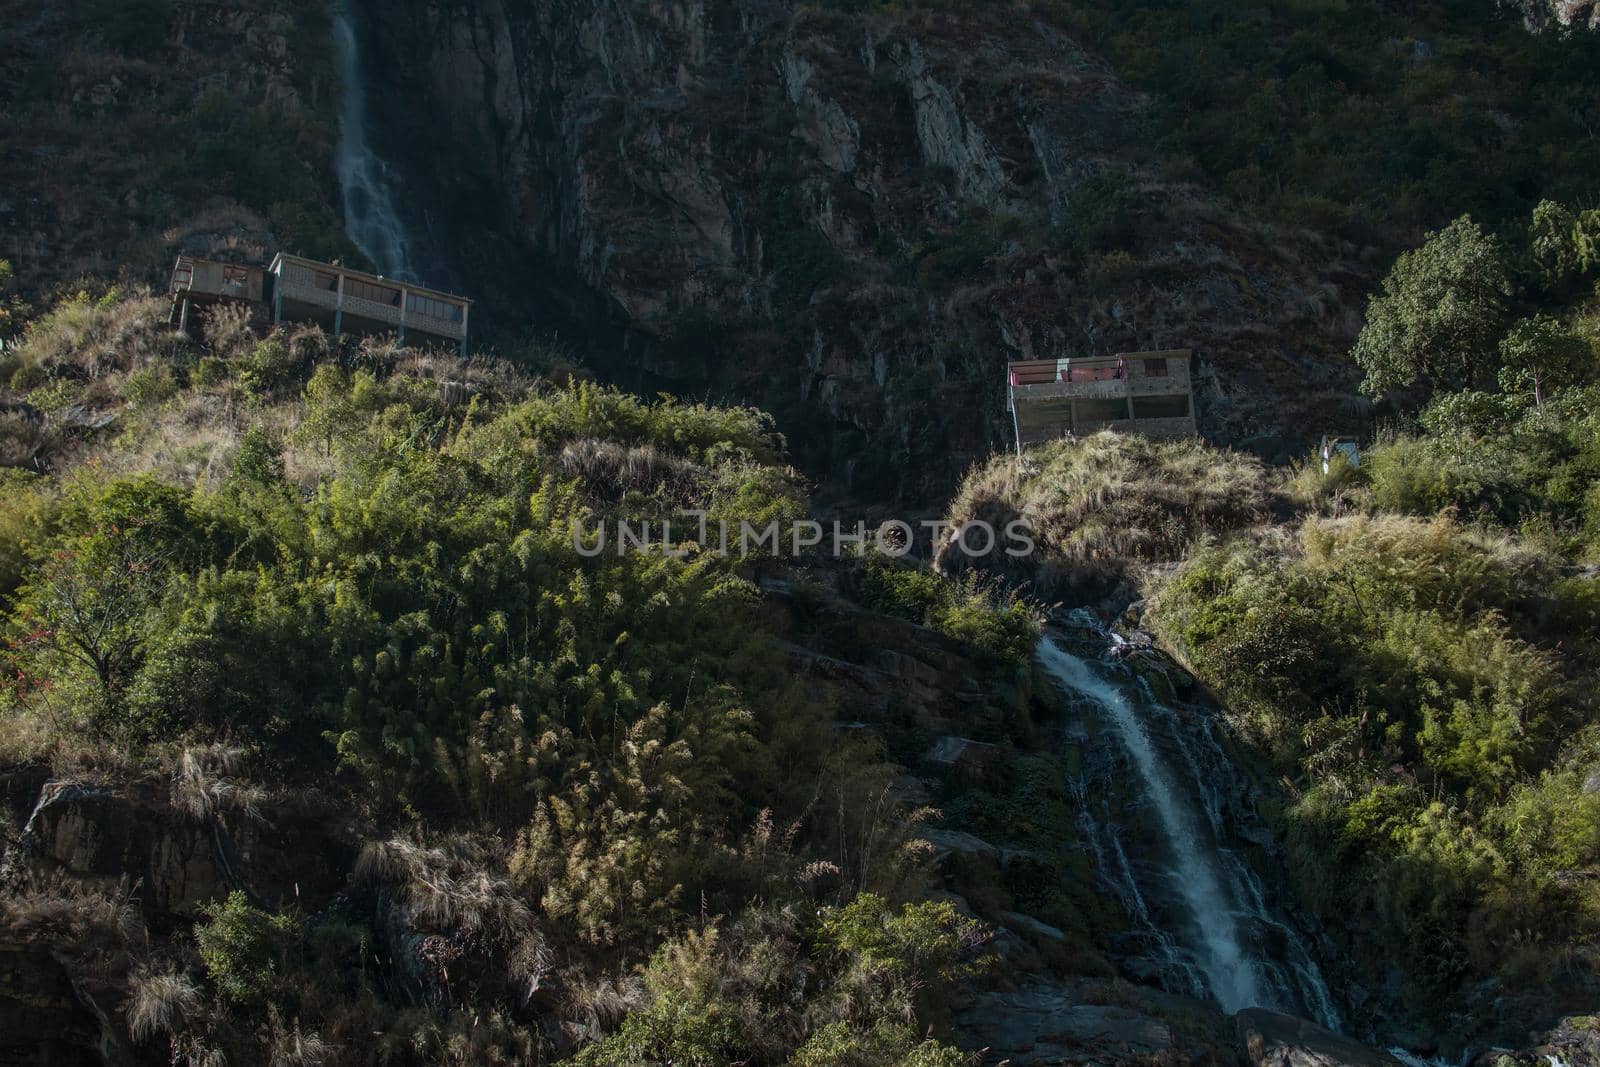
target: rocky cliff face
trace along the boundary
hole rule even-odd
[[[1501,0],[1505,5],[1520,13],[1529,29],[1537,31],[1553,27],[1559,29],[1600,29],[1600,4],[1593,0]]]
[[[420,228],[500,324],[579,322],[597,371],[624,382],[748,400],[775,410],[805,464],[859,494],[938,495],[971,459],[1004,444],[1003,361],[1155,347],[1192,347],[1199,352],[1205,432],[1230,441],[1301,435],[1352,422],[1343,352],[1358,323],[1354,304],[1368,277],[1357,250],[1304,231],[1282,232],[1241,221],[1211,195],[1165,171],[1139,132],[1146,103],[1069,36],[1024,5],[983,5],[954,14],[914,8],[846,13],[771,0],[561,0],[532,9],[486,0],[464,5],[372,4],[366,28],[385,149],[409,177]]]

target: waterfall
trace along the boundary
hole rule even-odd
[[[382,275],[406,281],[419,281],[414,272],[410,243],[395,204],[393,171],[368,147],[365,89],[358,38],[346,5],[342,3],[334,11],[333,28],[342,93],[340,112],[341,137],[335,161],[342,191],[346,233]]]
[[[1238,776],[1211,731],[1209,716],[1197,708],[1168,706],[1125,666],[1082,659],[1046,636],[1037,648],[1043,670],[1111,730],[1121,751],[1102,758],[1096,791],[1084,779],[1067,784],[1080,803],[1080,828],[1101,878],[1122,899],[1147,958],[1173,990],[1214,998],[1225,1012],[1261,1006],[1311,1018],[1333,1029],[1339,1018],[1319,971],[1297,931],[1273,911],[1261,878],[1230,844],[1238,824],[1254,814],[1238,811],[1228,787]],[[1108,796],[1098,820],[1089,810],[1090,792],[1112,793],[1119,773],[1113,763],[1131,767],[1138,785],[1137,802],[1152,812],[1160,840],[1150,843],[1157,858],[1141,864],[1127,858]],[[1163,910],[1157,898],[1171,902]]]

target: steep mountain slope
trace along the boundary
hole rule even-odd
[[[11,261],[23,286],[38,293],[85,275],[162,281],[176,250],[257,260],[281,243],[320,256],[348,255],[352,249],[340,229],[331,153],[337,137],[331,30],[322,0],[270,0],[254,4],[151,0],[120,3],[38,4],[6,0],[0,7],[0,256]]]
[[[462,10],[401,4],[368,21],[376,97],[395,102],[383,147],[416,182],[418,220],[503,319],[557,302],[571,319],[608,329],[621,343],[591,349],[597,370],[626,382],[737,396],[774,409],[804,461],[855,491],[937,495],[966,463],[1003,441],[1002,362],[1143,347],[1195,347],[1201,357],[1206,431],[1236,441],[1293,427],[1296,435],[1351,419],[1332,399],[1350,386],[1339,357],[1356,325],[1351,311],[1366,281],[1356,248],[1308,232],[1255,225],[1200,188],[1164,174],[1144,128],[1149,104],[1051,20],[1025,6],[886,8],[853,13],[775,3],[625,5],[568,0],[529,13],[493,2]]]

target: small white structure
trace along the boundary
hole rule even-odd
[[[1329,474],[1335,455],[1343,455],[1350,468],[1358,468],[1360,464],[1359,446],[1355,437],[1324,435],[1319,450],[1323,475]]]

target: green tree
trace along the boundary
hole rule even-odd
[[[1502,249],[1465,215],[1429,237],[1421,248],[1402,254],[1382,284],[1382,291],[1368,302],[1366,322],[1351,353],[1366,374],[1362,390],[1373,396],[1422,383],[1432,391],[1484,384],[1492,378],[1496,357],[1495,344],[1506,319],[1505,302],[1511,291]]]
[[[1500,378],[1502,389],[1509,394],[1532,392],[1536,406],[1542,411],[1548,391],[1580,383],[1592,375],[1596,365],[1596,355],[1586,340],[1572,333],[1559,321],[1543,314],[1518,321],[1501,341],[1499,347],[1502,364]]]
[[[1600,211],[1590,210],[1576,214],[1558,202],[1544,199],[1534,210],[1529,230],[1529,250],[1539,277],[1550,291],[1559,292],[1568,287],[1575,279],[1600,265]]]
[[[269,486],[280,482],[285,471],[280,449],[275,445],[262,427],[254,425],[242,435],[229,476],[229,484],[243,484]]]

